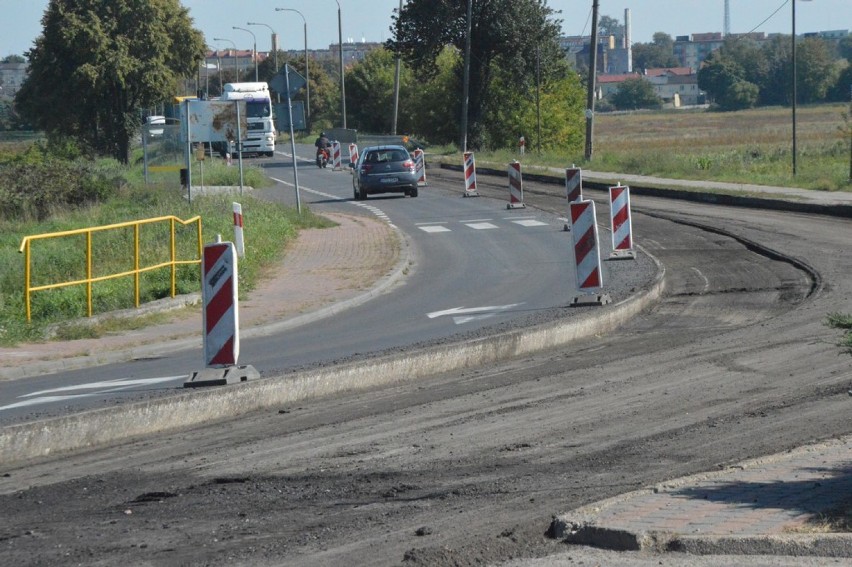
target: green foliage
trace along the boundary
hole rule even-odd
[[[346,74],[346,88],[348,119],[349,126],[365,132],[378,133],[391,133],[393,116],[395,75],[396,64],[393,54],[384,48],[369,53],[362,62],[354,66]],[[413,96],[413,75],[406,64],[400,68],[400,106],[409,106],[419,103]],[[410,131],[412,125],[408,114],[400,113],[396,131]]]
[[[448,47],[443,50],[436,60],[436,71],[428,81],[421,82],[415,93],[406,97],[405,103],[400,102],[400,116],[405,116],[405,121],[411,122],[411,131],[427,139],[430,143],[447,144],[457,142],[459,138],[459,117],[461,113],[461,106],[457,99],[461,83],[457,71],[460,58],[459,53],[453,48]]]
[[[43,31],[27,55],[30,61],[29,74],[16,98],[18,110],[39,129],[49,136],[71,137],[100,154],[111,156],[123,163],[128,162],[131,140],[138,130],[142,109],[151,107],[174,94],[179,77],[193,74],[203,59],[205,44],[202,33],[194,29],[187,10],[176,0],[50,0],[43,19]]]
[[[585,93],[578,76],[567,71],[563,77],[552,77],[541,84],[540,93],[540,113],[536,107],[536,89],[534,85],[522,89],[512,84],[510,75],[497,73],[491,91],[484,133],[488,148],[517,148],[519,136],[523,135],[529,148],[571,152],[579,150],[583,145]],[[541,140],[537,139],[539,118],[541,123]]]
[[[679,65],[679,63],[673,54],[673,39],[668,35],[662,32],[655,32],[652,43],[635,43],[632,48],[634,69],[641,69],[675,67]]]
[[[831,327],[845,330],[844,335],[839,344],[847,349],[848,352],[852,353],[852,315],[837,312],[827,315],[826,324]]]
[[[728,40],[721,49],[711,54],[699,72],[699,87],[706,91],[725,110],[748,108],[758,103],[765,105],[787,104],[791,103],[792,85],[792,49],[790,37],[777,36],[760,45],[741,38]],[[825,101],[829,91],[836,82],[841,69],[832,59],[832,54],[826,42],[819,38],[805,38],[797,42],[797,84],[798,102],[803,103]]]
[[[552,18],[554,11],[540,0],[493,0],[489,2],[474,2],[472,6],[472,21],[470,38],[471,50],[469,76],[468,141],[471,148],[481,147],[485,141],[487,118],[485,114],[489,105],[489,91],[498,69],[512,75],[515,86],[522,85],[526,88],[534,82],[538,60],[545,77],[552,72],[559,74],[564,57],[557,41],[560,31],[560,22]],[[460,53],[464,53],[466,41],[467,4],[456,0],[410,0],[393,20],[394,38],[385,43],[388,49],[401,56],[417,73],[420,80],[428,80],[438,74],[437,63],[439,56],[447,46],[453,46]],[[457,90],[455,100],[461,100],[461,90]],[[461,57],[456,71],[461,76]]]
[[[73,145],[60,148],[65,154],[77,159],[71,161],[60,154],[52,153],[46,144],[35,143],[22,153],[0,158],[0,219],[25,219],[44,220],[56,211],[71,208],[83,208],[111,196],[118,185],[114,173],[89,160],[79,158],[74,152]]]
[[[660,108],[662,101],[655,91],[653,86],[648,80],[641,78],[629,79],[621,83],[618,90],[612,97],[612,103],[619,110],[630,109],[648,108],[653,109]]]

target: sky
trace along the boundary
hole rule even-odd
[[[399,0],[182,0],[182,5],[188,8],[196,28],[203,32],[211,49],[233,47],[231,40],[240,49],[251,49],[254,41],[250,32],[232,29],[236,26],[250,30],[256,37],[259,52],[271,49],[271,27],[278,35],[282,50],[301,49],[305,46],[303,19],[295,12],[274,11],[276,7],[300,10],[307,21],[308,49],[326,49],[330,44],[338,42],[338,4],[342,15],[342,32],[344,41],[380,42],[391,38],[390,28],[392,11],[399,7]],[[625,9],[631,9],[632,42],[650,43],[655,32],[663,32],[673,36],[722,31],[724,23],[724,0],[599,0],[599,14],[614,18],[623,23]],[[49,0],[0,0],[0,58],[13,54],[22,55],[41,32],[41,19]],[[791,0],[730,0],[731,33],[755,31],[790,34],[792,14]],[[843,29],[852,31],[852,0],[798,0],[796,6],[796,33]],[[548,6],[560,12],[564,35],[589,35],[592,0],[548,0]],[[266,25],[248,26],[247,22],[260,22]],[[231,41],[216,41],[212,38],[223,38]]]

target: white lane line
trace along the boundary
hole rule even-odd
[[[425,225],[436,225],[447,224],[447,221],[434,221],[432,222],[428,222],[416,223],[415,222],[416,226]]]
[[[470,223],[485,222],[493,220],[493,219],[488,218],[485,218],[481,219],[471,219],[458,221],[461,223],[465,223],[464,224]]]

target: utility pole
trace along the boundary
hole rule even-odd
[[[586,115],[586,129],[585,160],[591,161],[593,154],[593,133],[596,80],[597,52],[597,37],[598,15],[599,4],[598,0],[593,0],[592,22],[589,64],[588,85]]]
[[[394,107],[393,112],[392,135],[397,135],[399,100],[401,61],[399,55],[397,54],[396,61],[394,91]],[[397,18],[401,17],[401,15],[403,4],[403,0],[400,0],[399,5],[399,9],[397,13]]]
[[[469,91],[470,62],[471,42],[472,16],[472,0],[467,0],[467,13],[466,34],[464,60],[463,85],[463,94],[461,124],[461,146],[462,152],[466,152],[467,148]]]

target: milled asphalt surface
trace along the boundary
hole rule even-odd
[[[551,524],[551,536],[579,546],[567,546],[564,554],[536,560],[513,561],[503,565],[541,567],[580,565],[852,565],[852,533],[831,533],[825,526],[826,514],[837,507],[852,511],[852,435],[779,454],[763,457],[720,470],[678,479],[560,514]],[[240,322],[244,334],[268,332],[273,321],[279,326],[321,316],[347,303],[366,301],[381,287],[392,285],[397,270],[382,259],[392,257],[398,268],[404,254],[399,235],[386,223],[361,217],[334,215],[338,228],[303,231],[282,262],[240,306]],[[154,350],[159,353],[191,344],[200,345],[201,310],[185,310],[170,322],[96,340],[53,342],[0,349],[0,379],[14,379],[34,374],[130,359]],[[827,213],[852,206],[852,193],[828,193],[784,188],[659,179],[583,171],[584,180],[619,181],[625,184],[718,189],[730,194],[740,192],[822,208]]]

